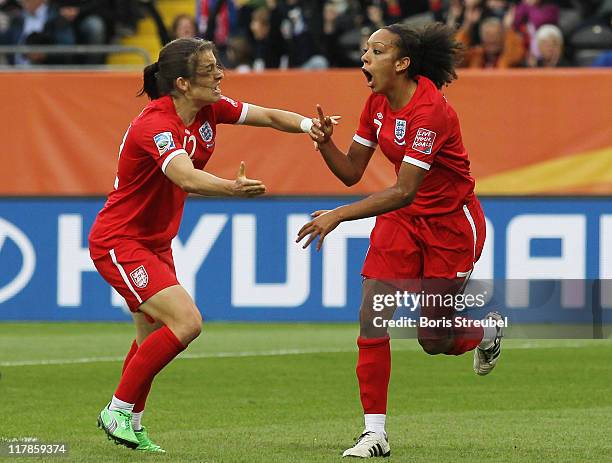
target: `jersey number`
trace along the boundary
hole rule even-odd
[[[186,135],[184,138],[183,145],[187,152],[187,145],[189,142],[192,146],[188,156],[193,159],[196,149],[196,138],[193,134],[188,137]],[[123,138],[119,148],[118,159],[119,160],[127,138],[131,125],[130,125],[126,131]],[[119,179],[117,174],[114,184],[114,189],[117,189],[119,185]]]
[[[188,151],[189,157],[193,158],[194,155],[196,150],[196,138],[193,134],[188,137],[185,135],[183,142],[183,146],[186,151]],[[188,148],[188,143],[192,144],[191,151],[189,152],[187,148]]]

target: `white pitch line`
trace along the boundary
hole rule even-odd
[[[278,356],[329,353],[335,353],[354,352],[356,349],[281,349],[279,350],[257,351],[227,352],[207,353],[184,353],[177,358],[182,359],[229,358]],[[82,364],[101,362],[116,362],[123,361],[126,357],[118,356],[113,357],[89,357],[70,359],[29,360],[19,361],[10,361],[0,362],[0,367],[59,365]]]
[[[356,348],[337,348],[319,349],[314,348],[310,349],[285,349],[258,351],[221,352],[213,353],[184,353],[179,356],[180,359],[232,358],[284,356],[294,355],[340,353],[356,353]],[[123,362],[124,356],[107,356],[105,357],[88,357],[69,359],[32,360],[14,361],[8,361],[0,362],[0,367],[38,366],[53,365],[60,365],[83,364],[102,362]],[[549,344],[542,344],[538,342],[531,341],[527,341],[504,346],[504,350],[525,349],[570,348],[579,348],[592,346],[592,342],[583,342],[574,340],[574,342],[568,341],[553,342]],[[421,351],[421,347],[415,343],[408,346],[405,345],[398,348],[397,343],[393,349],[395,351]]]

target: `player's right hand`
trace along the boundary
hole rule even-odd
[[[325,116],[320,105],[317,104],[316,109],[317,107],[318,118],[312,118],[313,125],[309,133],[311,139],[315,142],[315,146],[329,141],[333,133],[333,126],[339,124],[339,120],[342,116]]]
[[[243,197],[253,197],[261,195],[265,193],[266,189],[265,185],[260,180],[247,179],[245,171],[246,167],[244,161],[241,162],[233,188],[234,196]]]

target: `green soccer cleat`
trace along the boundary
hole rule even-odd
[[[134,432],[139,442],[139,444],[136,450],[145,452],[160,453],[166,453],[166,451],[158,445],[152,442],[149,437],[145,427],[144,426],[139,430]]]
[[[135,434],[131,424],[132,414],[133,413],[121,410],[109,410],[107,405],[100,413],[97,423],[98,427],[102,429],[106,434],[108,438],[118,444],[134,449],[140,445],[140,441]]]

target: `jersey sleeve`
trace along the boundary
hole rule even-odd
[[[407,143],[403,161],[417,166],[426,170],[430,169],[436,155],[448,138],[446,120],[443,114],[429,107],[425,107],[414,115],[410,123],[409,129],[406,137]]]
[[[153,158],[156,163],[162,170],[165,173],[167,166],[172,159],[180,154],[187,154],[182,144],[182,137],[176,124],[171,121],[160,118],[152,118],[141,123],[139,129],[138,143],[143,151]]]
[[[353,138],[354,141],[369,148],[375,148],[378,144],[378,133],[382,125],[382,121],[378,118],[374,116],[373,106],[372,104],[373,98],[371,95],[367,101],[361,112],[361,116],[359,119],[359,127]]]
[[[248,103],[237,101],[222,95],[220,100],[212,105],[215,115],[216,123],[237,124],[241,124],[245,121],[249,108]]]
[[[360,116],[359,126],[353,138],[354,141],[362,145],[375,149],[378,143],[378,132],[383,122],[373,116],[372,105],[372,97],[369,97]]]

